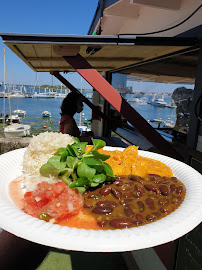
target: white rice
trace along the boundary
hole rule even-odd
[[[74,144],[73,137],[67,134],[65,134],[54,132],[43,132],[45,133],[41,133],[38,135],[33,137],[30,143],[25,152],[22,167],[23,165],[23,173],[31,175],[39,175],[39,170],[42,165],[46,163],[49,158],[56,152],[58,148],[62,147],[66,147],[69,144]]]

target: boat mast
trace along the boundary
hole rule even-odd
[[[80,119],[79,126],[81,126],[81,116],[82,116],[80,111]],[[80,92],[82,93],[82,76],[81,79],[81,88]]]
[[[9,106],[10,120],[11,125],[12,123],[11,108],[10,99],[9,87],[8,82],[8,80],[7,67],[6,60],[5,47],[4,48],[4,58],[5,64],[6,78],[7,83],[8,95]]]
[[[5,52],[4,54],[4,90],[3,105],[3,130],[5,127],[5,101],[6,89],[6,85],[5,80],[6,82],[5,75]],[[4,48],[4,53],[5,51],[5,46]]]

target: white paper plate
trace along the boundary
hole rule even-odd
[[[181,206],[174,212],[160,220],[146,225],[128,229],[99,231],[64,227],[56,224],[53,224],[31,217],[15,207],[8,193],[8,186],[10,181],[21,175],[22,171],[21,165],[25,149],[18,149],[0,156],[0,227],[13,234],[20,237],[40,244],[63,249],[70,250],[97,252],[105,252],[126,251],[135,250],[152,247],[158,245],[177,239],[190,231],[198,225],[202,219],[202,175],[189,166],[183,163],[165,156],[144,151],[139,151],[140,155],[159,160],[168,165],[172,170],[174,175],[185,184],[187,190],[185,199]],[[115,150],[121,148],[104,147],[108,150]]]

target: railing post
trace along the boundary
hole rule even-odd
[[[200,121],[197,117],[196,113],[199,113],[200,115],[202,108],[202,41],[200,44],[200,49],[198,59],[198,63],[196,71],[195,86],[194,90],[193,95],[192,105],[190,118],[189,125],[189,129],[187,137],[187,142],[186,144],[187,148],[192,149],[196,149],[197,142],[198,136],[199,131]],[[198,100],[199,101],[199,105],[198,102]],[[195,107],[197,106],[198,108]]]

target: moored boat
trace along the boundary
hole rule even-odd
[[[154,119],[150,120],[150,122],[161,123],[165,122],[160,118],[158,119]]]
[[[30,135],[31,127],[30,125],[25,125],[17,123],[13,123],[15,124],[8,125],[8,126],[4,128],[4,133],[5,137],[9,138],[10,137],[24,137]]]
[[[55,93],[53,97],[56,98],[65,98],[67,95],[63,93]]]
[[[166,107],[171,108],[177,108],[176,104],[172,101],[171,103],[166,105]]]
[[[14,91],[10,93],[9,97],[12,98],[25,98],[25,95],[20,91]]]
[[[47,111],[43,111],[42,114],[43,117],[51,117],[51,112]]]
[[[167,101],[166,103],[163,97],[164,96],[158,96],[154,95],[153,99],[152,99],[150,104],[154,106],[162,107],[166,107],[167,105]]]
[[[172,120],[168,119],[167,121],[164,121],[164,127],[172,128],[176,125],[175,124]]]
[[[54,98],[54,95],[52,95],[48,93],[34,93],[33,96],[33,98],[47,98],[45,99],[50,98]]]
[[[6,91],[1,91],[0,94],[0,98],[7,98],[7,93],[4,92]]]
[[[26,113],[26,111],[18,109],[17,109],[13,111],[14,114],[22,117],[25,117]]]
[[[131,103],[146,104],[147,104],[147,98],[145,97],[130,97],[132,98],[128,98],[127,101],[127,102]]]
[[[11,123],[9,122],[16,123],[21,123],[21,119],[18,115],[14,114],[15,115],[6,116],[6,122]]]
[[[91,131],[91,129],[87,126],[83,125],[79,125],[78,127],[80,131],[84,132]]]

